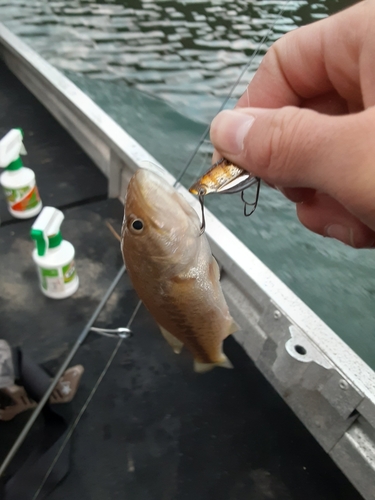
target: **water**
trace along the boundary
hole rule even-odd
[[[205,128],[215,114],[234,82],[272,24],[276,22],[270,38],[253,61],[241,84],[237,88],[227,107],[232,107],[256,69],[267,47],[282,34],[297,27],[322,18],[350,4],[351,2],[330,0],[311,3],[304,1],[289,1],[281,18],[278,11],[285,2],[266,0],[253,2],[220,0],[119,0],[115,1],[73,0],[48,1],[36,0],[0,0],[1,20],[48,60],[68,76],[176,176],[193,150]],[[250,220],[242,216],[242,204],[237,196],[208,198],[208,207],[268,266],[325,321],[375,370],[374,296],[375,284],[373,269],[374,251],[357,251],[310,233],[298,223],[293,205],[285,200],[278,192],[262,187],[259,207]],[[206,141],[182,182],[187,186],[209,165],[211,145]]]

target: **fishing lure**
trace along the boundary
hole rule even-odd
[[[253,214],[258,204],[260,189],[260,178],[253,175],[247,171],[235,165],[227,159],[222,158],[210,167],[210,169],[204,174],[189,188],[189,192],[199,197],[199,201],[202,209],[202,223],[201,232],[204,232],[205,227],[204,210],[204,196],[212,193],[223,194],[233,194],[241,192],[241,199],[244,204],[244,214],[247,218]],[[244,191],[255,184],[257,185],[255,201],[250,203],[244,199]],[[250,207],[250,211],[248,213],[248,207]]]

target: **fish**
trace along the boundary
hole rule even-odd
[[[251,186],[258,182],[258,178],[242,168],[234,164],[230,161],[224,158],[222,158],[211,166],[209,170],[198,179],[189,189],[190,193],[200,196],[204,196],[213,193],[225,193],[229,194],[241,192]]]
[[[128,184],[123,222],[121,247],[125,265],[133,286],[140,299],[158,324],[163,336],[172,347],[175,353],[180,353],[184,344],[194,357],[194,371],[201,373],[205,372],[217,366],[231,368],[231,364],[223,351],[223,340],[240,328],[232,318],[221,287],[219,265],[212,254],[206,234],[201,234],[199,217],[182,195],[157,173],[141,167],[133,176]]]

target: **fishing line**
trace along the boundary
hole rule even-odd
[[[87,408],[96,392],[99,386],[109,369],[112,363],[124,340],[130,336],[121,336],[119,339],[112,353],[94,386],[81,409],[77,416],[71,425],[61,446],[50,466],[32,500],[36,500],[49,476],[60,457],[66,445],[69,440]],[[127,324],[126,329],[129,330],[141,305],[141,301],[138,302]]]
[[[31,428],[47,402],[56,385],[67,368],[70,362],[87,336],[94,322],[95,321],[123,275],[125,271],[125,266],[122,266],[121,268],[107,290],[102,299],[89,320],[76,341],[76,342],[58,371],[50,386],[34,410],[14,444],[1,465],[0,470],[0,476],[3,475],[10,462],[22,444]]]
[[[222,103],[217,112],[215,116],[222,111],[231,97],[234,91],[242,79],[242,78],[246,72],[252,64],[255,58],[259,53],[262,46],[268,39],[274,28],[276,24],[279,20],[289,4],[293,0],[287,0],[285,4],[280,8],[276,16],[276,18],[269,28],[266,33],[261,40],[257,48],[251,57],[249,61],[244,67],[240,73],[240,74],[232,86],[228,94]],[[205,130],[192,153],[183,167],[174,184],[174,188],[180,182],[182,178],[185,174],[192,162],[197,153],[204,142],[210,130],[210,123]]]

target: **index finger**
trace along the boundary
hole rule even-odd
[[[288,105],[299,106],[305,101],[329,93],[333,91],[345,99],[362,101],[361,96],[359,68],[359,49],[363,32],[363,23],[365,3],[361,2],[335,15],[295,30],[283,36],[269,49],[247,89],[237,103],[237,107],[250,107],[277,108]]]

